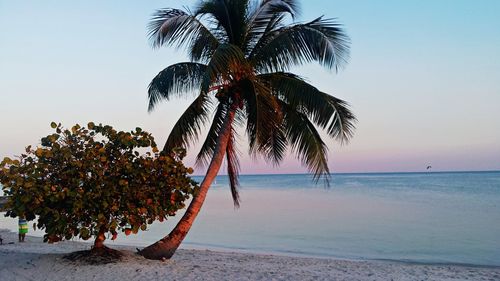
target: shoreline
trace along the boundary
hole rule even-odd
[[[313,258],[205,250],[180,249],[172,259],[164,262],[148,260],[136,255],[134,246],[113,246],[113,248],[125,252],[124,260],[113,264],[101,265],[89,265],[63,260],[62,256],[70,252],[89,249],[91,244],[73,241],[66,241],[50,245],[42,242],[40,237],[26,236],[26,243],[17,243],[17,234],[0,228],[0,234],[6,243],[14,241],[14,244],[5,244],[0,246],[0,275],[3,280],[75,280],[166,280],[252,280],[409,280],[500,280],[500,267],[425,264],[407,263],[400,261],[360,260],[350,260],[323,258]]]
[[[309,253],[302,253],[290,251],[270,251],[254,249],[226,247],[199,243],[198,243],[184,242],[179,249],[189,251],[207,251],[228,254],[238,254],[262,256],[272,256],[305,259],[334,260],[356,262],[381,262],[398,263],[410,265],[443,266],[458,266],[467,267],[500,269],[500,265],[482,264],[451,262],[432,261],[404,259],[365,258],[361,257],[350,257],[330,255],[320,255]],[[113,249],[118,249],[129,250],[134,252],[138,249],[142,249],[153,242],[151,242],[140,244],[115,242],[107,239],[104,244]],[[78,239],[74,240],[59,242],[60,243],[78,243],[90,247],[93,243],[91,240],[85,241]],[[10,229],[0,228],[0,234],[3,232],[8,232],[14,235],[17,233]],[[28,235],[34,239],[42,239],[42,236]]]
[[[352,257],[346,257],[331,255],[322,255],[292,252],[256,250],[239,248],[223,247],[200,244],[195,245],[185,241],[181,246],[183,250],[204,251],[206,250],[215,252],[228,253],[233,253],[255,255],[273,256],[282,257],[314,259],[327,260],[334,260],[358,262],[381,262],[398,263],[411,265],[446,266],[456,266],[471,267],[500,269],[500,265],[466,263],[454,262],[443,262],[423,261],[407,259],[394,259],[374,258]],[[128,244],[114,244],[118,247],[128,247],[141,248],[145,246],[136,246]]]

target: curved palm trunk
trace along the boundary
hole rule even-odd
[[[227,116],[220,133],[214,153],[214,155],[209,165],[205,176],[201,184],[198,192],[193,198],[184,215],[172,231],[165,237],[140,251],[139,254],[149,259],[167,259],[171,258],[189,231],[203,204],[210,186],[217,175],[224,158],[227,145],[230,137],[232,124],[234,120],[235,113],[234,109],[230,109]]]

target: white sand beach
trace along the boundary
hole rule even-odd
[[[53,245],[42,243],[41,238],[29,236],[26,243],[17,243],[17,234],[1,229],[0,234],[4,240],[4,245],[0,246],[0,281],[19,280],[193,280],[487,280],[491,281],[500,280],[500,267],[479,267],[452,265],[429,265],[379,261],[353,261],[329,259],[306,258],[238,253],[217,252],[205,250],[179,250],[173,259],[164,262],[148,260],[134,254],[133,247],[118,247],[126,253],[122,262],[104,265],[87,265],[63,259],[64,254],[90,248],[89,244],[77,242],[63,242]]]

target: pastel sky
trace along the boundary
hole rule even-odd
[[[355,136],[349,145],[342,147],[328,139],[330,165],[333,172],[368,172],[423,171],[429,163],[435,171],[454,170],[500,170],[500,16],[500,0],[469,1],[448,0],[364,1],[303,0],[301,21],[311,20],[320,15],[339,18],[352,38],[352,51],[350,64],[338,75],[311,64],[295,70],[322,90],[349,101],[359,120]],[[147,40],[146,26],[153,11],[157,8],[191,6],[194,1],[101,1],[97,0],[75,1],[28,1],[0,0],[0,110],[2,118],[0,125],[0,157],[20,154],[25,146],[38,143],[40,137],[50,133],[50,121],[58,121],[67,126],[94,121],[112,125],[121,130],[129,130],[138,126],[152,133],[162,145],[174,123],[186,107],[190,100],[175,100],[160,106],[151,115],[147,111],[147,86],[154,75],[167,66],[187,59],[183,52],[170,49],[152,50]],[[306,171],[294,157],[289,157],[281,167],[268,166],[262,159],[253,160],[248,157],[245,148],[246,138],[241,138],[242,173],[295,173]],[[195,146],[189,153],[187,164],[192,165],[196,150]]]

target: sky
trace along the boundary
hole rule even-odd
[[[294,70],[322,90],[349,102],[358,119],[355,135],[350,143],[343,146],[330,139],[324,139],[329,148],[329,165],[333,172],[423,172],[429,164],[436,171],[500,170],[500,16],[500,0],[465,1],[453,0],[359,1],[302,0],[302,13],[298,20],[305,21],[324,15],[342,22],[352,41],[350,63],[338,74],[312,64]],[[174,123],[193,97],[166,102],[151,113],[147,113],[147,85],[156,74],[170,64],[188,60],[183,51],[170,48],[153,50],[148,42],[146,26],[153,12],[158,8],[192,6],[195,1],[97,1],[52,1],[0,0],[0,157],[19,155],[27,145],[38,144],[41,137],[51,133],[50,122],[55,121],[69,127],[76,123],[86,124],[90,121],[111,125],[123,131],[139,127],[152,133],[160,145],[164,143]],[[267,165],[263,159],[251,159],[246,150],[246,137],[239,140],[243,173],[299,173],[307,171],[292,154],[278,167]],[[193,165],[198,145],[188,150],[187,165]],[[196,173],[204,173],[203,168],[197,168]]]

